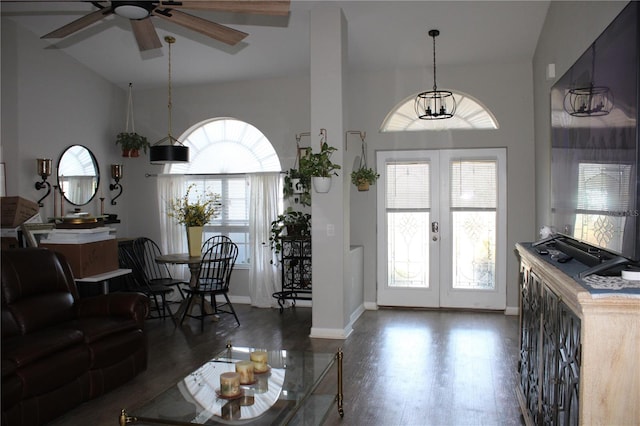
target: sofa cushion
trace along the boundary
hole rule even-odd
[[[139,329],[135,329],[117,335],[113,335],[92,343],[89,345],[89,349],[91,357],[90,369],[98,369],[107,367],[127,358],[127,357],[145,347],[146,343],[143,332]]]
[[[18,368],[22,368],[28,365],[75,346],[83,346],[83,335],[81,331],[77,329],[69,328],[52,327],[52,328],[22,336],[6,339],[2,341],[2,362],[9,360],[14,363]]]
[[[51,353],[45,358],[39,360],[19,369],[17,373],[22,382],[23,390],[23,398],[41,395],[54,390],[62,386],[75,381],[87,373],[90,362],[90,356],[88,348],[85,345],[82,344],[69,347],[61,351],[55,353]]]
[[[70,322],[73,328],[75,328],[81,331],[85,342],[91,344],[108,336],[125,332],[125,331],[139,329],[137,322],[131,318],[117,317],[86,317]]]
[[[44,294],[21,299],[11,304],[8,308],[20,328],[21,334],[26,334],[39,331],[50,326],[66,322],[70,320],[74,317],[73,299],[70,293],[66,292],[49,292]]]

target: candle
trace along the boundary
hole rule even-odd
[[[240,374],[240,384],[252,384],[254,381],[254,366],[252,362],[244,360],[246,361],[240,361],[236,362],[235,366],[236,372]]]
[[[250,358],[254,365],[254,373],[263,373],[268,370],[267,363],[267,351],[254,351],[250,353]]]
[[[37,174],[41,176],[44,180],[45,176],[51,176],[52,163],[52,159],[37,159]]]
[[[220,374],[220,395],[228,397],[238,395],[240,392],[240,374],[233,372],[228,372]]]

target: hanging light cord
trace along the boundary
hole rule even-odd
[[[129,133],[129,119],[131,119],[131,127],[132,133],[135,133],[135,128],[133,112],[132,88],[132,84],[130,81],[129,86],[128,96],[127,111],[126,124],[125,131]]]
[[[434,92],[437,91],[436,80],[436,61],[435,44],[435,40],[436,34],[432,35],[433,43],[433,76],[434,80],[433,89]]]
[[[169,61],[168,70],[168,135],[172,140],[172,98],[171,73],[172,69],[171,68],[171,45],[175,42],[175,38],[168,36],[164,40],[169,44],[168,55],[168,63]]]

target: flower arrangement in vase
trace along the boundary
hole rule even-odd
[[[184,225],[187,229],[187,234],[189,246],[189,253],[191,256],[200,255],[203,227],[212,219],[218,216],[221,208],[220,195],[211,192],[207,192],[194,198],[190,194],[195,184],[190,184],[184,196],[175,199],[169,202],[168,209],[168,216],[177,220],[179,224]]]

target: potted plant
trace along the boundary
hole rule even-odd
[[[175,199],[169,202],[168,207],[168,216],[177,220],[179,224],[186,226],[189,251],[190,256],[199,256],[201,251],[203,228],[210,220],[218,216],[221,208],[220,195],[210,192],[205,193],[194,200],[189,194],[195,185],[190,184],[184,196]]]
[[[367,166],[363,166],[356,170],[352,171],[351,175],[351,181],[358,189],[358,191],[368,191],[370,185],[374,184],[380,176],[376,171],[371,168],[365,167]]]
[[[116,144],[121,146],[122,152],[123,157],[139,157],[139,150],[143,149],[146,155],[147,149],[150,145],[146,137],[139,134],[135,132],[122,132],[117,134],[116,140]]]
[[[285,199],[293,198],[295,203],[299,203],[305,206],[311,206],[311,200],[310,190],[311,184],[311,177],[302,173],[297,169],[292,168],[285,174],[284,181],[283,194]]]
[[[320,152],[314,153],[308,150],[300,160],[300,172],[313,178],[313,185],[316,192],[328,192],[331,185],[331,176],[338,176],[336,170],[342,169],[340,165],[336,164],[331,161],[331,155],[338,149],[328,145],[327,142],[322,142]]]
[[[276,255],[280,253],[282,249],[282,243],[281,241],[283,237],[310,237],[311,233],[311,214],[294,210],[290,208],[283,213],[279,215],[275,220],[271,222],[270,235],[269,239],[270,247]]]

